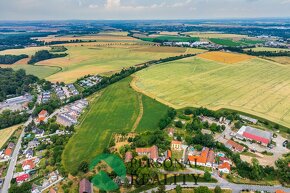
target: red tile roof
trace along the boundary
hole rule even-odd
[[[249,133],[245,131],[243,134],[243,136],[249,139],[250,139],[260,142],[267,144],[270,143],[270,140],[266,138],[258,136],[252,133]]]
[[[205,164],[207,161],[208,154],[209,152],[209,148],[204,148],[201,153],[200,155],[192,155],[188,156],[188,158],[191,162],[195,162],[195,158],[196,160],[196,162],[199,163]]]
[[[226,146],[229,146],[235,150],[241,152],[245,149],[245,147],[239,144],[232,140],[228,140],[226,143]]]
[[[136,152],[139,154],[148,154],[148,156],[152,159],[157,159],[158,157],[158,147],[154,145],[154,146],[147,148],[136,148]]]
[[[49,192],[50,193],[57,193],[56,190],[55,191],[52,187]]]
[[[182,145],[182,142],[180,141],[173,140],[171,143],[171,144],[178,145]]]
[[[126,151],[125,158],[125,162],[130,162],[131,161],[133,157],[132,152],[128,151],[127,153]]]
[[[213,150],[210,150],[208,154],[207,161],[207,163],[214,163],[215,159],[215,154]]]
[[[25,174],[21,175],[17,177],[16,176],[16,181],[17,183],[25,181],[28,179],[29,179],[30,175],[29,177],[29,174]]]
[[[222,164],[217,167],[220,169],[228,169],[230,171],[231,168],[229,163],[227,162],[223,162]]]
[[[30,169],[34,169],[35,167],[35,165],[34,160],[30,159],[31,160],[26,160],[22,163],[22,167],[26,166],[27,165],[31,166],[30,167]]]
[[[275,193],[287,193],[282,190],[276,190]]]
[[[42,110],[38,115],[39,116],[45,116],[49,113],[45,110]]]
[[[7,148],[4,153],[6,156],[11,156],[12,152],[12,149],[8,148]]]

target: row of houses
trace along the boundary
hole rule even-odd
[[[86,107],[88,106],[88,101],[84,99],[81,99],[71,104],[67,105],[61,109],[61,113],[58,114],[56,122],[64,126],[71,126],[77,124],[78,120],[77,120],[78,118]]]
[[[60,100],[64,100],[68,99],[73,96],[79,95],[79,92],[78,91],[73,84],[67,84],[69,85],[61,86],[63,87],[55,85],[54,88],[56,94]]]
[[[27,93],[26,95],[20,96],[8,99],[3,102],[0,103],[0,112],[2,112],[4,110],[8,110],[15,111],[20,110],[18,111],[28,110],[28,103],[32,101],[33,98],[32,95],[31,95]]]
[[[102,79],[103,78],[97,75],[93,76],[90,76],[79,81],[78,84],[83,87],[88,88],[93,86],[99,83],[99,81],[100,83]]]
[[[41,95],[41,102],[43,103],[47,103],[51,98],[51,92],[49,91],[45,91],[47,92],[42,92]]]

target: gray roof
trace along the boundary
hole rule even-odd
[[[245,130],[245,132],[253,134],[257,136],[259,136],[267,139],[271,139],[273,135],[271,132],[265,131],[258,129],[248,126],[247,126]]]

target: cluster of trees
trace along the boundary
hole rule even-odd
[[[26,74],[25,70],[21,69],[16,71],[10,68],[0,68],[0,102],[4,100],[10,95],[21,95],[27,92],[31,91],[30,83],[31,84],[38,82],[38,78],[32,75],[26,75]]]
[[[195,137],[190,137],[188,135],[185,139],[185,140],[188,145],[199,145],[207,147],[212,148],[216,147],[216,144],[214,139],[212,135],[207,134],[203,134],[200,132],[198,132],[198,133],[193,136]]]
[[[26,182],[22,183],[19,187],[17,184],[15,181],[16,180],[12,181],[12,183],[11,187],[10,187],[8,192],[11,193],[31,193],[32,188],[32,184],[30,182]]]
[[[54,45],[58,44],[73,43],[79,43],[92,42],[96,42],[96,40],[85,40],[77,39],[75,40],[61,41],[57,41],[45,42],[45,45]]]
[[[24,54],[20,54],[22,55],[0,55],[0,64],[13,64],[18,61],[25,58],[28,58],[28,55]]]
[[[51,48],[50,52],[63,52],[67,51],[67,48],[64,46],[51,46]]]
[[[40,50],[42,51],[37,51],[31,58],[28,62],[28,64],[34,64],[40,61],[54,58],[63,57],[67,56],[69,54],[65,53],[57,54],[53,54],[46,50]]]
[[[172,108],[171,107],[168,111],[166,116],[159,121],[159,128],[163,130],[164,129],[169,125],[176,115],[177,113],[175,109]]]
[[[55,109],[59,108],[61,105],[61,101],[58,99],[51,99],[48,103],[42,104],[38,104],[35,108],[33,112],[33,115],[36,116],[43,110],[46,110],[49,114],[53,113]]]
[[[26,112],[21,113],[18,111],[13,112],[9,110],[4,110],[0,115],[0,129],[6,128],[8,127],[22,123],[28,120],[29,116],[29,114],[25,113]]]

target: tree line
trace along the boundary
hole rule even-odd
[[[15,125],[22,123],[28,120],[29,116],[29,114],[24,112],[22,113],[19,112],[21,111],[15,111],[13,112],[9,110],[4,110],[0,115],[0,129],[2,129]]]
[[[0,64],[13,64],[18,61],[25,58],[28,58],[28,55],[24,54],[20,54],[22,55],[0,55]]]
[[[246,54],[254,56],[271,57],[287,56],[290,57],[290,52],[288,51],[253,51],[252,49],[246,50],[243,49],[238,47],[225,47],[227,48],[223,48],[228,50],[230,51],[239,53]]]

